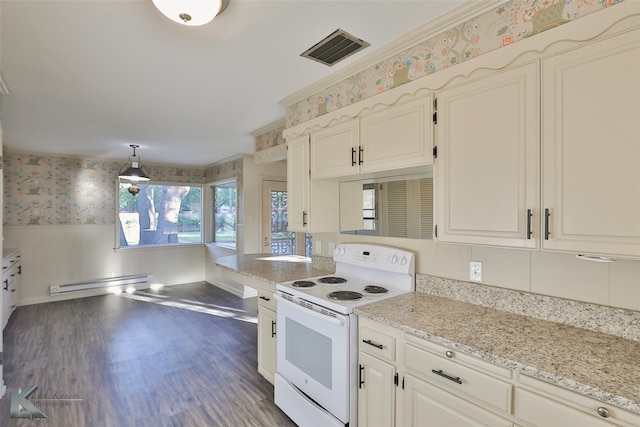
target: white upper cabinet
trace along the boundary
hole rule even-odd
[[[311,178],[316,179],[331,178],[335,177],[353,175],[359,173],[358,162],[358,149],[360,140],[359,133],[359,120],[356,118],[345,122],[311,133]]]
[[[520,67],[492,74],[443,91],[437,95],[438,122],[436,126],[437,138],[437,157],[435,165],[438,183],[438,221],[437,238],[444,242],[496,245],[512,247],[537,248],[539,236],[535,221],[539,202],[539,92],[538,63],[531,63]]]
[[[433,98],[431,95],[403,104],[390,107],[383,110],[363,115],[360,119],[360,130],[361,144],[358,158],[360,165],[360,172],[364,173],[393,170],[426,165],[432,163],[433,132]]]
[[[640,30],[636,29],[542,60],[542,142],[543,164],[541,221],[543,235],[542,248],[547,249],[601,255],[640,257],[640,116]]]
[[[431,95],[408,102],[385,107],[364,113],[358,117],[311,133],[311,179],[325,179],[423,166],[432,163],[433,127],[432,117],[433,107],[433,99]]]
[[[339,186],[338,182],[322,181],[311,181],[309,170],[309,135],[287,140],[287,185],[288,199],[287,204],[288,230],[298,232],[337,232],[339,228]]]

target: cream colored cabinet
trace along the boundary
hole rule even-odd
[[[542,248],[546,249],[603,255],[614,255],[640,257],[640,169],[637,164],[640,157],[640,50],[640,30],[637,29],[544,59],[542,63],[542,140],[543,164],[541,221],[544,235]]]
[[[258,292],[258,340],[257,345],[258,371],[263,377],[273,384],[276,370],[276,323],[277,319],[275,299],[272,294],[260,289]]]
[[[310,178],[309,135],[287,140],[287,198],[288,230],[299,232],[334,232],[339,230],[339,183],[329,181],[312,181]]]
[[[378,325],[367,319],[360,319],[358,336],[359,350],[359,378],[358,401],[358,426],[371,427],[375,426],[386,427],[394,425],[396,416],[395,404],[396,391],[398,380],[395,363],[396,359],[396,339],[401,335],[400,331]]]
[[[437,95],[438,122],[436,126],[437,140],[437,157],[436,161],[438,196],[437,240],[444,242],[496,245],[512,247],[537,248],[539,236],[536,227],[536,221],[539,202],[539,90],[538,63],[531,63],[512,69],[492,74],[443,91]]]
[[[396,388],[394,384],[394,380],[396,373],[396,369],[393,364],[383,361],[364,352],[360,352],[359,357],[359,382],[358,401],[359,425],[369,427],[377,426],[385,427],[394,425],[395,419],[395,400]]]
[[[22,266],[20,260],[21,257],[19,251],[14,251],[3,259],[2,307],[2,327],[5,328],[12,313],[17,307],[19,300],[20,279],[22,272]]]
[[[357,118],[311,133],[311,179],[318,179],[330,178],[353,175],[359,173],[358,160],[360,139],[359,134],[359,121]]]
[[[433,96],[427,96],[412,101],[378,109],[363,114],[357,118],[311,133],[311,179],[325,179],[425,166],[432,163],[433,129],[432,113],[433,109]]]
[[[404,376],[403,405],[401,409],[402,420],[397,424],[406,427],[439,427],[443,426],[452,427],[479,427],[483,426],[508,427],[513,426],[512,422],[472,404],[427,382],[408,374]]]
[[[628,427],[640,425],[640,416],[624,410],[556,386],[521,374],[516,388],[515,399],[515,414],[518,421],[522,426],[538,426],[536,427],[578,425],[588,427],[623,426]]]

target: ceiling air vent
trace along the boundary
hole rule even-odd
[[[300,55],[326,65],[331,66],[362,49],[370,46],[370,44],[340,29],[338,29],[306,51]]]

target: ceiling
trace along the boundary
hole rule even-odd
[[[2,127],[5,147],[12,150],[109,159],[122,159],[130,155],[129,143],[141,145],[138,153],[144,162],[204,166],[243,153],[253,153],[253,131],[284,117],[284,108],[279,101],[306,86],[360,60],[386,44],[462,4],[456,0],[369,0],[347,1],[313,0],[231,0],[223,13],[204,26],[190,27],[177,24],[162,15],[149,0],[75,0],[69,1],[1,0],[0,5],[0,68],[10,94],[2,96]],[[300,57],[301,53],[339,28],[371,43],[370,47],[331,67]]]

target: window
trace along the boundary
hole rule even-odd
[[[140,191],[136,196],[129,193],[130,183],[118,183],[118,201],[119,205],[118,218],[119,247],[136,247],[154,245],[187,244],[197,244],[202,243],[201,211],[202,203],[202,185],[188,185],[138,184]]]
[[[213,200],[213,216],[212,241],[219,244],[236,249],[237,200],[237,185],[235,180],[217,183],[212,186]]]

